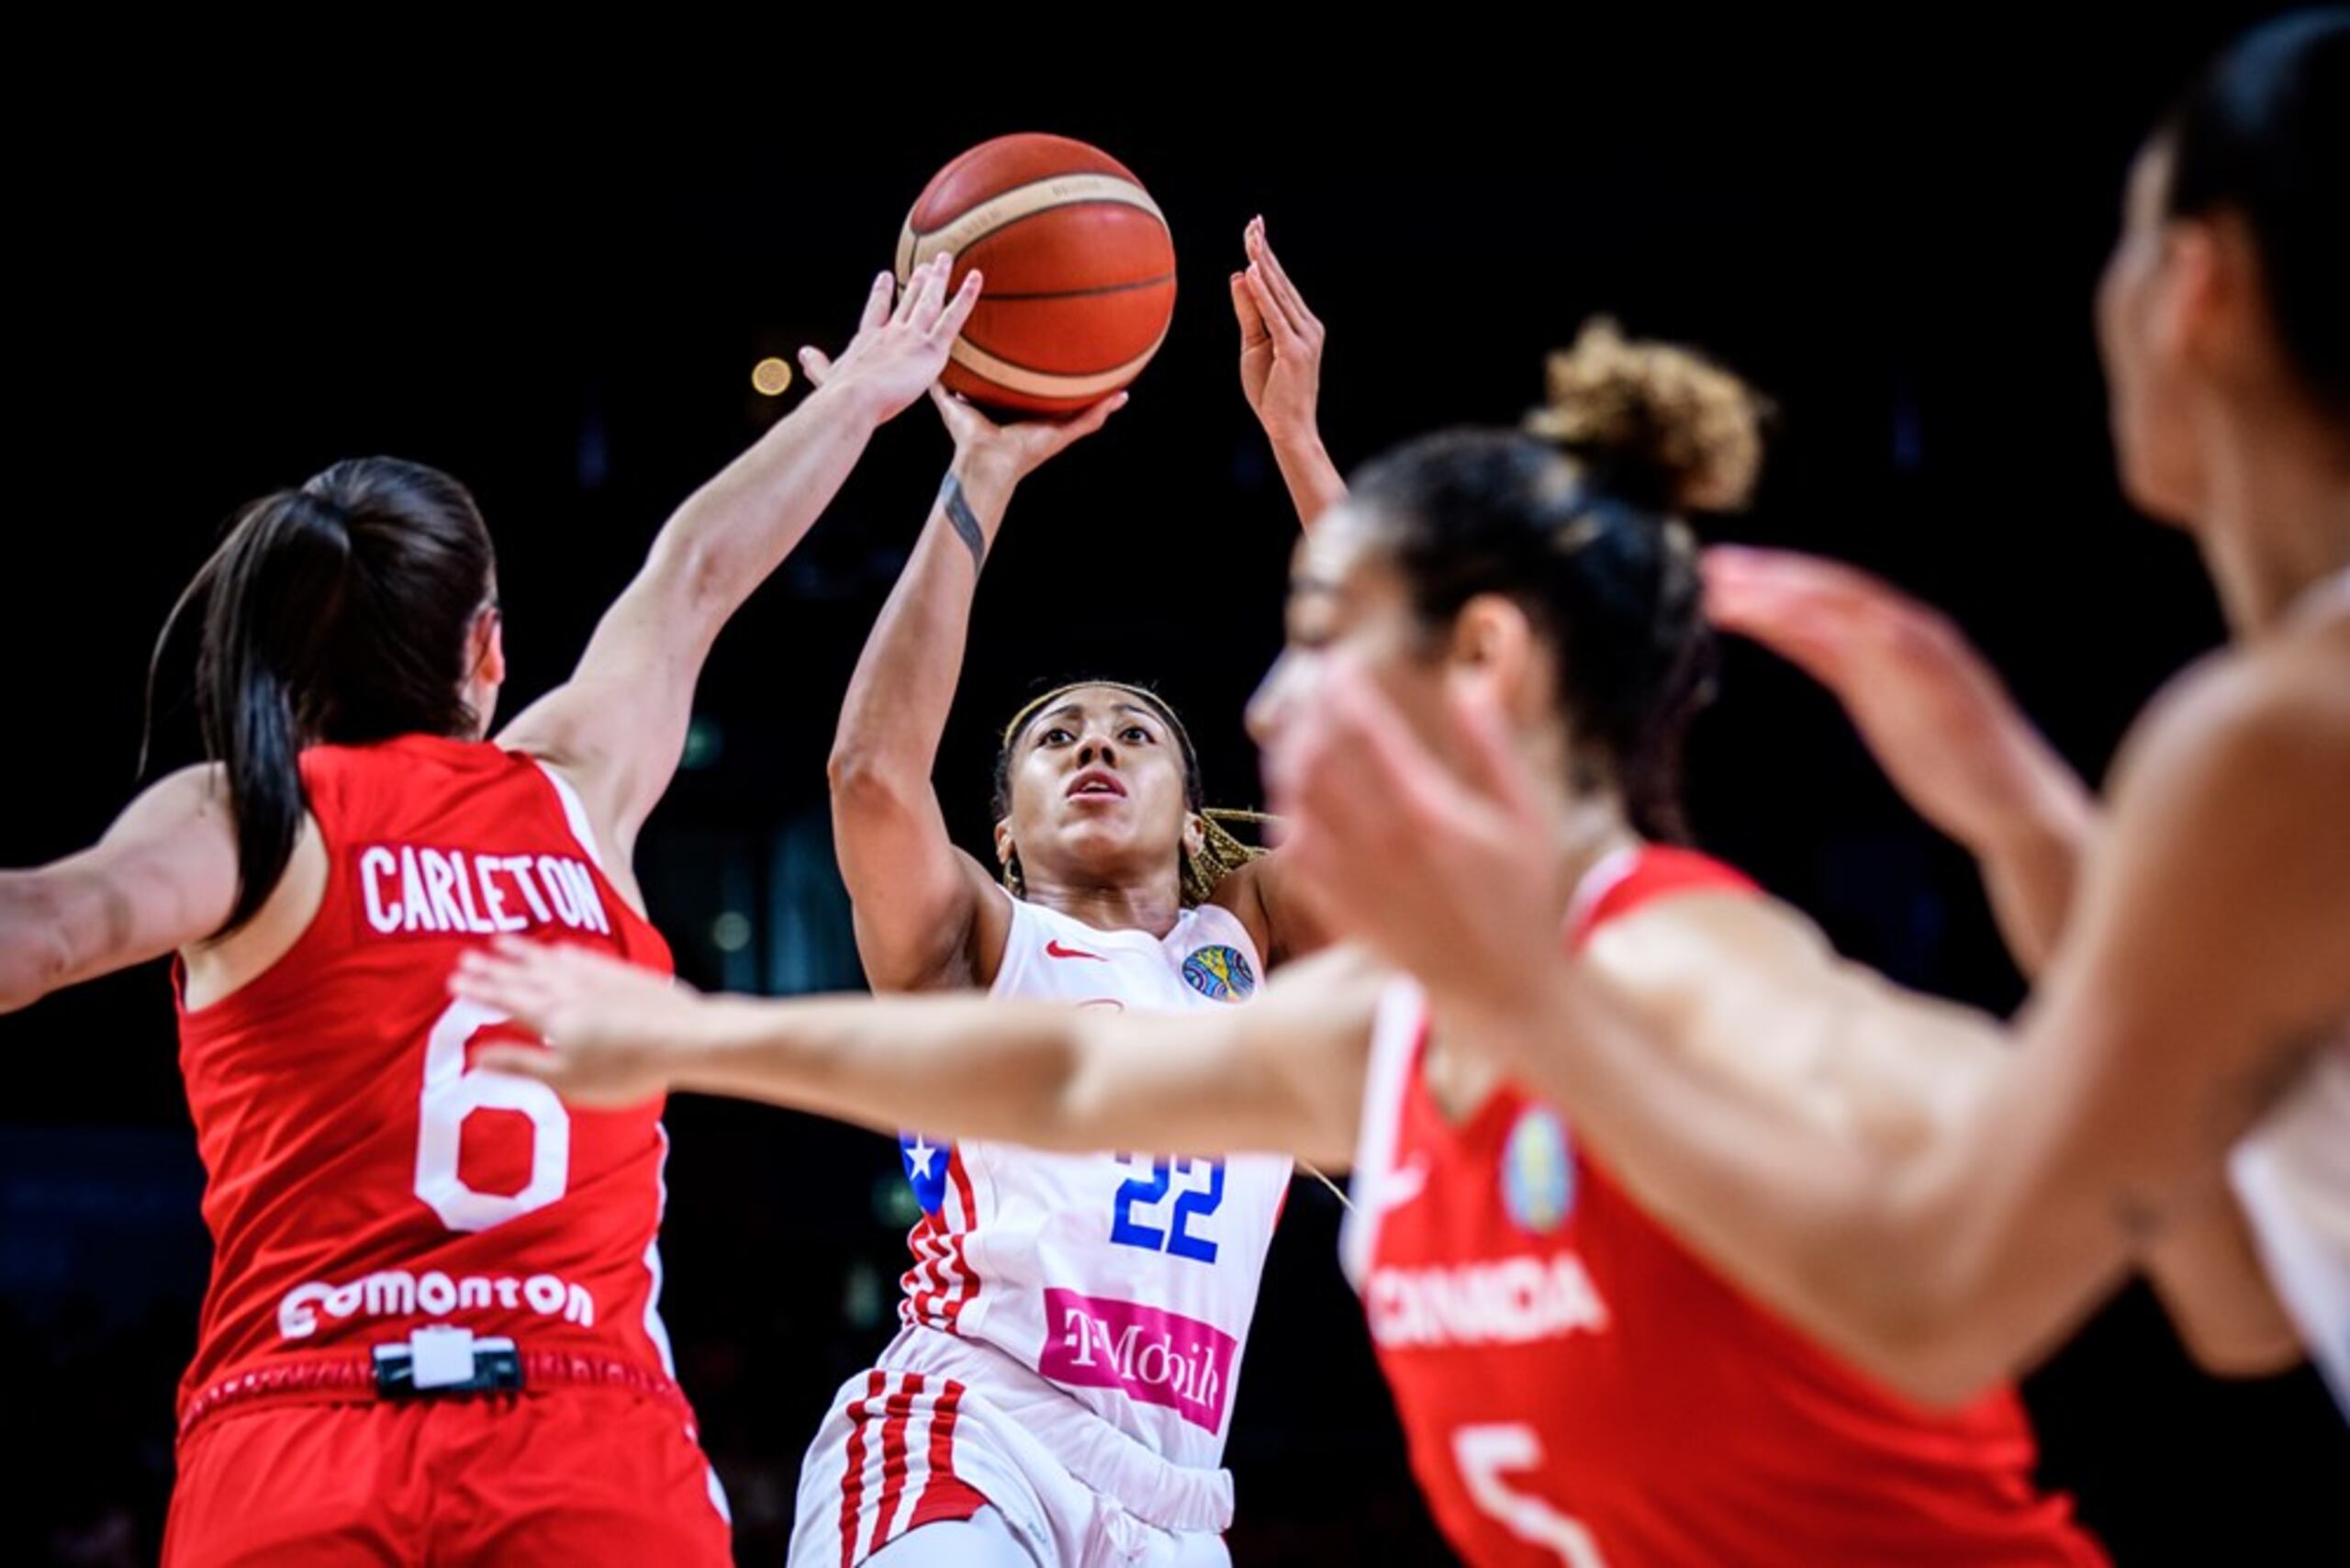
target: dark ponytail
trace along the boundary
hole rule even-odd
[[[1684,348],[1624,340],[1610,322],[1597,321],[1549,364],[1549,402],[1526,420],[1526,431],[1458,431],[1420,438],[1375,461],[1352,482],[1348,502],[1382,534],[1425,624],[1445,627],[1472,597],[1498,593],[1520,606],[1554,650],[1561,703],[1573,734],[1577,789],[1617,789],[1633,828],[1652,840],[1686,839],[1680,789],[1682,746],[1689,722],[1712,694],[1716,647],[1703,611],[1695,536],[1682,517],[1690,510],[1729,511],[1745,505],[1760,470],[1762,403],[1736,377]]]
[[[157,666],[181,616],[200,601],[204,613],[195,690],[207,755],[224,765],[236,824],[240,882],[225,933],[246,924],[273,891],[291,856],[308,805],[298,762],[308,744],[364,744],[405,734],[470,734],[479,722],[463,700],[467,633],[493,591],[494,556],[476,503],[462,484],[424,465],[380,457],[336,464],[297,488],[270,494],[244,507],[173,609],[155,648]]]
[[[2171,154],[2168,210],[2188,218],[2224,208],[2241,216],[2259,250],[2266,297],[2284,352],[2314,395],[2339,418],[2350,420],[2350,9],[2337,6],[2290,14],[2255,28],[2218,58],[2170,113],[2155,135]]]

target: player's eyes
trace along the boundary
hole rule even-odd
[[[1121,738],[1138,744],[1150,744],[1155,738],[1147,730],[1139,725],[1131,725],[1124,732]]]
[[[1045,732],[1041,737],[1041,744],[1048,745],[1058,745],[1069,744],[1075,738],[1066,728],[1053,727]]]

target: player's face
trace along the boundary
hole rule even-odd
[[[2109,386],[2109,419],[2121,485],[2134,505],[2154,516],[2176,521],[2194,514],[2203,487],[2188,407],[2191,370],[2184,349],[2190,286],[2177,243],[2177,227],[2165,214],[2170,160],[2167,149],[2158,143],[2140,152],[2129,181],[2122,229],[2104,272],[2097,300],[2098,334]]]
[[[1344,659],[1361,667],[1434,754],[1449,762],[1456,737],[1447,713],[1448,690],[1456,680],[1493,678],[1494,666],[1462,646],[1459,627],[1432,633],[1413,606],[1407,583],[1380,543],[1372,524],[1344,504],[1326,514],[1296,551],[1287,612],[1288,642],[1249,704],[1248,727],[1260,745],[1269,746],[1317,700],[1320,685],[1336,660]],[[1472,613],[1485,613],[1481,599]]]
[[[1126,884],[1167,874],[1197,828],[1187,801],[1181,743],[1158,713],[1126,691],[1106,687],[1076,689],[1030,721],[1018,743],[1010,786],[1011,814],[1000,827],[999,848],[1015,848],[1031,886],[1042,876],[1067,882]]]

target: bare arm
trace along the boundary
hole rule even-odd
[[[1708,613],[1716,625],[1759,640],[1806,671],[1836,696],[1896,786],[1919,812],[1975,855],[2009,949],[2026,973],[2037,972],[2058,943],[2098,825],[2098,809],[2087,790],[2019,711],[1990,665],[1946,617],[1869,576],[1839,563],[1786,552],[1718,546],[1706,558]],[[2232,1376],[2274,1371],[2300,1357],[2299,1338],[2251,1249],[2244,1218],[2226,1182],[2216,1181],[2141,1261],[2188,1346],[2206,1369]]]
[[[584,1103],[628,1103],[668,1088],[769,1101],[890,1131],[912,1125],[946,1137],[991,1137],[1077,1153],[1123,1146],[1174,1152],[1271,1151],[1341,1167],[1351,1159],[1370,1025],[1384,978],[1359,954],[1332,954],[1276,979],[1248,1006],[1166,1016],[1007,1002],[968,996],[768,1002],[698,996],[583,948],[510,942],[464,958],[453,989],[497,1008],[543,1036],[549,1047],[484,1051],[482,1063],[539,1078]]]
[[[979,863],[953,845],[931,780],[936,752],[953,702],[979,574],[1018,482],[1040,463],[1100,426],[1126,398],[1120,393],[1063,423],[1028,422],[998,427],[968,405],[940,392],[933,397],[957,442],[955,457],[914,551],[863,650],[844,701],[829,767],[836,851],[851,899],[860,955],[874,989],[894,991],[959,987],[990,980],[1010,927],[1008,899]]]
[[[933,381],[979,290],[976,273],[950,302],[945,295],[946,270],[936,263],[918,271],[893,308],[891,279],[885,274],[875,282],[856,339],[843,357],[838,373],[683,504],[658,533],[643,570],[604,615],[571,678],[518,716],[498,736],[500,745],[542,757],[564,770],[625,867],[640,829],[671,780],[682,755],[695,684],[720,630],[811,528],[855,466],[874,430],[904,408]]]
[[[140,794],[94,847],[50,865],[28,870],[0,872],[0,1014],[24,1008],[49,992],[194,945],[219,929],[230,913],[237,886],[237,854],[224,778],[216,764],[177,771]]]
[[[1643,1201],[1734,1279],[1876,1373],[1925,1399],[1955,1400],[2031,1362],[2206,1193],[2224,1152],[2304,1061],[2318,1031],[2350,1012],[2350,823],[2339,808],[2350,787],[2350,699],[2333,668],[2297,680],[2240,666],[2198,678],[2152,721],[2121,771],[2111,822],[2050,973],[2020,1026],[2021,1050],[2002,1060],[1955,1117],[1910,1148],[1819,1132],[1700,1068],[1702,1013],[1677,1017],[1628,992],[1596,965],[1561,967],[1540,949],[1557,890],[1521,864],[1532,818],[1505,777],[1493,714],[1472,721],[1488,797],[1460,788],[1424,754],[1411,756],[1393,714],[1362,708],[1365,688],[1338,682],[1325,700],[1334,738],[1284,768],[1309,808],[1291,848],[1331,904],[1388,952],[1412,954],[1446,1024],[1573,1108],[1578,1126]],[[1821,1040],[1865,1027],[1895,1053],[1926,1044],[1912,1001],[1817,985],[1776,969],[1753,971],[1778,992],[1746,1027]],[[1366,845],[1379,846],[1375,873],[1357,865]]]

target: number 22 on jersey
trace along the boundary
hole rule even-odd
[[[1117,1157],[1124,1165],[1146,1167],[1146,1173],[1124,1182],[1114,1197],[1111,1239],[1113,1243],[1213,1264],[1217,1259],[1217,1242],[1193,1229],[1196,1223],[1213,1215],[1224,1202],[1225,1170],[1224,1160],[1191,1159],[1172,1162],[1168,1158],[1122,1154]],[[1179,1188],[1176,1165],[1182,1167]],[[1171,1211],[1162,1208],[1172,1198]]]

